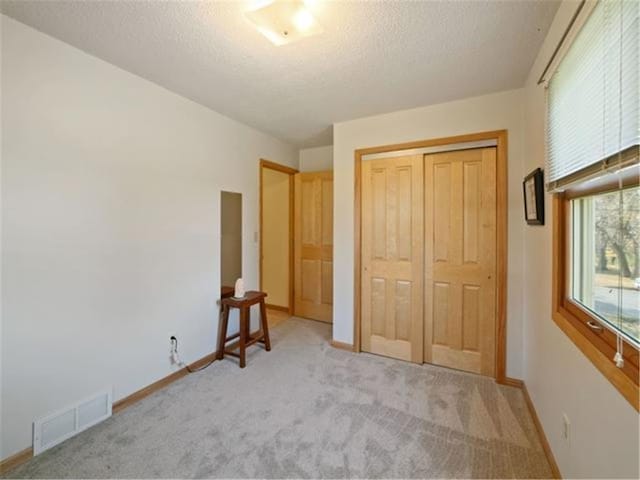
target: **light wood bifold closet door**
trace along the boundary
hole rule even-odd
[[[294,315],[332,323],[333,280],[333,172],[296,173],[294,181],[295,198],[294,231]]]
[[[361,303],[362,307],[361,346],[364,351],[419,363],[423,363],[423,155],[415,155],[397,158],[363,161],[362,166],[362,240]]]
[[[496,271],[496,148],[477,149],[425,155],[425,311],[424,360],[427,362],[495,377]]]

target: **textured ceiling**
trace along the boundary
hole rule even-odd
[[[331,126],[334,122],[514,88],[522,86],[558,6],[558,1],[535,0],[413,1],[355,2],[318,0],[315,14],[324,27],[323,34],[277,48],[255,30],[242,13],[256,4],[251,1],[210,2],[146,1],[3,1],[1,7],[2,12],[20,21],[221,113],[299,146],[331,144]]]

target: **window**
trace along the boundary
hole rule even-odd
[[[636,186],[622,190],[595,194],[571,200],[572,233],[571,244],[572,255],[571,268],[571,298],[600,320],[605,326],[622,335],[628,341],[636,346],[640,343],[640,187]]]
[[[638,349],[640,345],[640,97],[640,3],[636,0],[601,0],[584,3],[568,36],[570,44],[561,46],[560,55],[547,82],[547,188],[553,195],[553,318],[561,328],[635,408],[639,409]]]

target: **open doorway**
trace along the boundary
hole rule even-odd
[[[260,290],[267,293],[267,307],[270,311],[269,318],[275,321],[282,320],[289,317],[293,312],[293,192],[294,186],[293,177],[298,171],[289,167],[265,160],[260,160]]]
[[[222,297],[227,296],[233,292],[233,288],[237,279],[242,277],[242,194],[233,192],[221,191],[221,277]]]

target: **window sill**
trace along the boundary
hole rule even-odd
[[[574,326],[572,321],[579,322],[577,318],[560,306],[553,311],[553,320],[558,326],[591,362],[609,381],[637,411],[640,411],[640,405],[639,388],[623,371],[616,367],[612,360],[605,355],[587,338]]]

